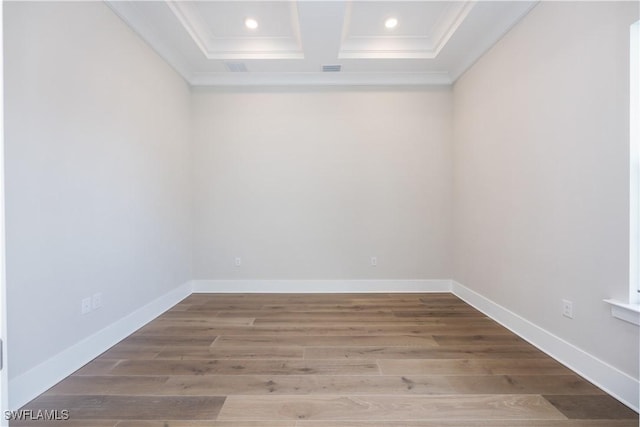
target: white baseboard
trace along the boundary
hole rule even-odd
[[[536,325],[494,302],[455,281],[452,281],[452,293],[555,359],[599,387],[637,412],[639,408],[640,392],[640,384],[638,380]]]
[[[451,280],[414,280],[193,280],[193,293],[384,293],[391,292],[395,293],[428,292],[450,292],[451,286]]]
[[[191,294],[191,282],[188,282],[171,291],[70,347],[24,373],[9,381],[9,408],[13,410],[18,409],[63,379],[68,376],[135,331],[166,311]]]

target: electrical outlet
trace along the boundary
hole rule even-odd
[[[376,256],[372,256],[370,260],[371,267],[372,266],[376,266],[378,265],[378,261]]]
[[[82,314],[86,314],[90,312],[92,309],[92,301],[91,297],[87,297],[87,298],[82,299],[81,304],[81,312]]]
[[[92,297],[92,302],[91,306],[92,310],[95,310],[101,307],[102,305],[102,293],[100,292],[95,294]]]
[[[562,315],[565,317],[572,319],[573,317],[573,311],[572,302],[568,300],[562,300]]]
[[[240,266],[242,265],[242,261],[241,257],[236,257],[235,260],[235,266]]]

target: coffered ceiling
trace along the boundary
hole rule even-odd
[[[110,1],[106,3],[192,85],[382,85],[451,84],[535,5],[535,1],[350,1],[331,0],[318,1]],[[396,26],[388,29],[390,19],[395,20]],[[248,18],[258,28],[248,28]]]

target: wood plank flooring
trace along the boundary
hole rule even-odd
[[[24,410],[69,410],[69,421],[12,421],[10,426],[155,427],[582,427],[638,427],[638,414],[468,305],[449,294],[194,294],[109,350],[25,406]]]

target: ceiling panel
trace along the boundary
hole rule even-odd
[[[304,58],[301,45],[297,6],[297,2],[206,2],[184,1],[167,1],[166,3],[175,16],[207,59],[279,59]],[[260,25],[255,29],[249,29],[244,24],[245,18],[253,17]]]
[[[409,36],[428,37],[434,26],[445,12],[454,3],[441,1],[425,2],[369,1],[355,1],[348,4],[349,11],[345,20],[345,26],[350,37],[392,36]],[[398,26],[391,30],[384,27],[385,20],[392,17],[398,19]]]
[[[218,38],[242,38],[265,37],[294,37],[297,31],[297,7],[296,2],[271,1],[210,2],[200,1],[200,2],[187,3],[202,20],[211,34]],[[245,19],[250,17],[258,20],[259,28],[252,30],[244,26]]]
[[[462,24],[476,2],[466,1],[457,2],[348,2],[339,58],[362,59],[434,59],[449,39]],[[392,29],[385,28],[385,19],[392,17],[398,21],[398,26]],[[356,32],[357,30],[368,34]]]

